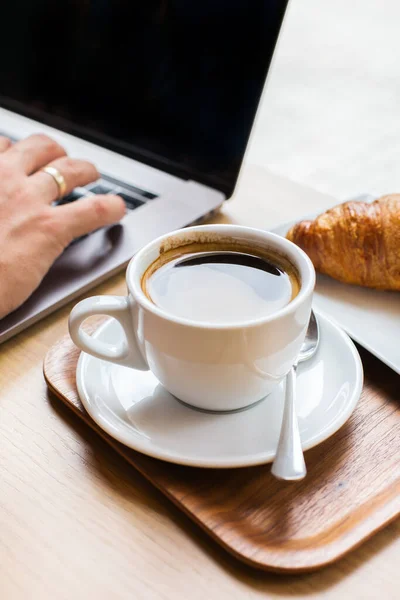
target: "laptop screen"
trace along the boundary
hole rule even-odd
[[[176,175],[212,186],[230,196],[233,191],[288,0],[10,0],[0,5],[0,105]]]

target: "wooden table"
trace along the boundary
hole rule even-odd
[[[336,564],[316,574],[286,577],[257,572],[231,558],[176,509],[159,493],[54,399],[48,395],[42,375],[42,361],[46,352],[67,330],[67,316],[73,305],[69,305],[0,347],[0,600],[143,599],[243,599],[303,596],[349,599],[397,599],[399,589],[400,523],[394,523]],[[234,222],[268,228],[282,221],[332,204],[333,199],[273,175],[259,168],[249,166],[244,169],[235,198],[228,203],[215,221]],[[123,276],[119,275],[97,289],[96,293],[125,293]]]

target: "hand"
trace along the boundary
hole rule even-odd
[[[55,260],[73,239],[119,220],[125,215],[125,205],[121,197],[109,195],[105,196],[95,195],[61,207],[51,205],[59,197],[59,189],[54,177],[40,170],[46,166],[54,166],[63,176],[67,186],[66,194],[78,186],[83,186],[99,178],[99,173],[90,162],[69,158],[62,147],[46,135],[33,135],[12,145],[7,138],[0,136],[0,319],[24,302],[37,287]]]

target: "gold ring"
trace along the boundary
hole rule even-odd
[[[65,196],[67,189],[67,185],[65,180],[63,176],[59,170],[51,166],[47,166],[42,169],[42,171],[50,175],[54,180],[58,187],[59,193],[57,200]]]

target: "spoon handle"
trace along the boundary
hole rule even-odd
[[[294,481],[303,479],[307,474],[301,443],[295,406],[296,382],[296,375],[297,365],[294,365],[289,372],[286,379],[285,400],[284,410],[279,441],[276,454],[271,471],[276,478],[283,480]]]

